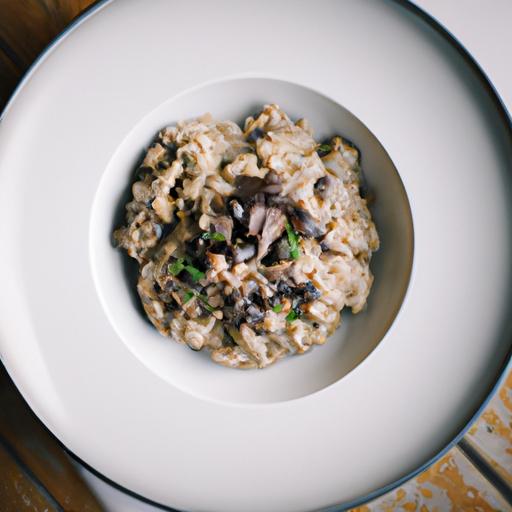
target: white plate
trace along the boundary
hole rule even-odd
[[[65,446],[91,466],[124,487],[165,505],[187,510],[282,511],[314,510],[360,499],[409,475],[441,451],[465,426],[495,382],[510,347],[509,327],[511,239],[510,216],[510,130],[488,85],[454,47],[419,18],[395,2],[345,1],[178,2],[125,0],[106,3],[47,52],[11,102],[0,123],[0,238],[4,249],[0,257],[0,305],[5,313],[0,324],[0,350],[4,364],[34,411]],[[414,227],[414,268],[405,303],[384,339],[360,335],[364,350],[348,335],[262,372],[232,372],[220,369],[145,330],[129,298],[118,255],[108,245],[108,233],[134,159],[156,129],[184,115],[200,114],[209,103],[213,112],[243,116],[251,101],[273,101],[275,95],[295,115],[308,114],[324,132],[341,122],[364,150],[370,182],[379,191],[376,216],[384,232],[381,263],[396,260],[398,270],[376,261],[375,309],[392,304],[382,317],[365,314],[372,331],[386,331],[401,300],[409,277],[411,235],[407,209],[410,202]],[[390,160],[356,118],[373,132],[397,167],[409,200],[404,199]],[[384,295],[392,270],[400,282],[377,302],[378,286]],[[336,120],[326,122],[330,104]]]

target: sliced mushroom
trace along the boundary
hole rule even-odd
[[[217,217],[203,213],[200,217],[198,223],[199,227],[204,231],[208,231],[212,230],[216,232],[220,233],[225,236],[226,241],[230,241],[231,239],[233,228],[233,219],[226,215]]]
[[[260,322],[263,320],[265,315],[264,312],[259,309],[256,305],[252,304],[247,307],[246,312],[246,321],[252,324]]]
[[[317,225],[311,215],[305,210],[301,208],[296,207],[290,210],[290,218],[293,226],[295,230],[301,233],[306,236],[315,238],[323,235],[324,231]]]
[[[234,263],[240,263],[248,260],[255,256],[256,252],[256,248],[254,245],[247,243],[239,243],[233,247],[233,259]]]
[[[218,193],[215,193],[212,198],[212,199],[210,203],[211,211],[212,211],[216,213],[222,213],[224,209],[225,205],[224,204],[224,200],[222,195]]]
[[[177,222],[177,218],[173,218],[169,224],[163,224],[162,227],[162,235],[159,239],[163,240],[169,236],[169,235],[176,226]]]
[[[252,236],[256,236],[260,232],[264,225],[266,216],[266,208],[264,204],[259,202],[255,202],[250,209],[249,214],[249,219],[248,234]]]
[[[215,231],[224,235],[226,241],[230,241],[231,239],[233,227],[233,218],[226,216],[222,216],[213,219],[212,223]]]
[[[250,200],[254,196],[259,193],[272,194],[279,194],[283,188],[278,176],[274,173],[268,180],[266,175],[264,179],[253,176],[237,176],[235,183],[237,193],[235,194],[244,201]],[[271,170],[268,174],[272,174]]]
[[[290,245],[285,234],[271,245],[267,254],[262,261],[263,264],[269,266],[282,261],[283,260],[288,260],[291,258],[290,249]]]
[[[198,221],[199,228],[204,231],[208,231],[213,221],[214,217],[211,216],[207,214],[203,213],[200,217]]]
[[[266,202],[267,206],[273,206],[281,208],[283,211],[287,211],[288,209],[292,208],[292,204],[290,199],[286,196],[276,195],[270,195],[266,197],[267,201]]]
[[[313,285],[311,281],[306,281],[308,282],[302,284],[295,288],[295,292],[298,297],[304,302],[309,302],[318,299],[321,295],[320,291]]]
[[[245,201],[253,197],[261,191],[265,184],[264,180],[262,178],[249,176],[236,176],[235,183],[236,191],[235,195]]]
[[[271,195],[278,194],[282,191],[282,186],[281,181],[279,177],[275,172],[271,170],[266,175],[264,179],[265,185],[261,188],[261,192]]]
[[[179,290],[178,282],[173,275],[167,274],[163,275],[158,277],[158,281],[155,282],[155,290],[159,287],[162,289],[157,293],[164,302],[171,302],[170,299],[173,293]],[[168,297],[168,300],[162,297]],[[174,297],[172,300],[174,301]]]
[[[266,255],[270,246],[275,240],[281,236],[285,228],[286,221],[286,217],[279,208],[271,207],[265,211],[265,220],[263,226],[262,233],[259,241],[257,259],[260,260]]]
[[[292,261],[286,261],[278,264],[265,267],[261,267],[261,271],[269,281],[275,282],[283,278],[288,276],[289,270],[293,263]]]
[[[250,303],[249,299],[245,297],[237,298],[231,310],[224,308],[224,312],[227,320],[237,328],[239,328],[241,324],[245,319],[245,309]]]
[[[189,219],[185,218],[178,223],[176,227],[158,247],[154,257],[156,264],[156,268],[155,275],[161,275],[166,274],[162,267],[166,266],[170,256],[174,254],[177,249],[182,246],[183,243],[197,236],[199,230],[195,224],[191,223]]]
[[[282,191],[283,188],[281,184],[268,184],[270,185],[266,185],[260,190],[263,192],[271,195],[278,194]]]
[[[271,184],[281,184],[281,180],[279,176],[275,171],[271,170],[266,175],[264,179],[265,183],[270,185]]]
[[[229,206],[232,212],[233,217],[238,221],[242,223],[244,223],[245,219],[245,212],[243,207],[236,199],[229,201]]]

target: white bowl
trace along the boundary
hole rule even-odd
[[[404,188],[393,162],[377,139],[363,123],[341,105],[312,89],[286,81],[259,77],[243,77],[212,82],[189,90],[160,105],[136,124],[115,152],[102,177],[94,203],[90,229],[91,260],[97,289],[108,316],[116,331],[133,353],[153,371],[173,385],[201,397],[221,401],[252,403],[267,403],[299,398],[319,390],[339,380],[364,360],[377,345],[390,327],[402,303],[410,276],[413,250],[413,233],[411,213]],[[205,351],[197,353],[162,337],[144,318],[136,291],[137,265],[112,245],[112,231],[124,222],[124,208],[129,196],[134,173],[144,150],[163,127],[210,111],[216,119],[233,120],[241,125],[247,116],[261,109],[265,103],[278,103],[294,120],[304,117],[310,121],[318,141],[338,133],[354,143],[361,151],[364,174],[373,193],[377,199],[371,208],[381,240],[381,248],[374,256],[371,266],[375,279],[366,310],[356,316],[344,310],[341,326],[323,347],[316,347],[300,357],[290,357],[262,371],[235,371],[213,364]]]

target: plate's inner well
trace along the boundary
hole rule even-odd
[[[109,319],[128,347],[150,368],[172,384],[203,397],[234,402],[276,402],[300,397],[317,391],[340,379],[358,365],[378,345],[393,321],[403,299],[411,271],[413,236],[411,215],[405,190],[393,162],[376,138],[363,123],[342,106],[313,90],[285,81],[260,78],[241,78],[217,82],[197,88],[166,102],[142,119],[124,140],[109,163],[101,182],[94,205],[91,243],[96,284]],[[217,119],[234,119],[241,125],[246,117],[267,103],[276,103],[295,120],[304,117],[310,121],[317,141],[336,133],[350,140],[361,150],[362,167],[371,192],[376,197],[371,209],[381,240],[381,248],[372,257],[371,268],[375,278],[366,310],[356,315],[344,310],[341,325],[325,345],[314,348],[302,356],[279,361],[274,367],[259,371],[232,371],[214,366],[205,352],[194,352],[159,335],[144,318],[135,289],[136,268],[128,258],[112,247],[111,236],[113,228],[122,225],[126,200],[140,156],[159,130],[168,125],[209,112]]]

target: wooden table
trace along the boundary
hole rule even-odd
[[[462,441],[425,472],[393,491],[355,510],[384,512],[396,510],[428,512],[437,510],[476,511],[512,510],[512,372],[482,415],[475,423]],[[81,511],[96,512],[104,510],[82,480],[62,448],[31,412],[2,367],[0,368],[0,512],[45,511]],[[0,109],[4,105],[23,73],[42,50],[74,17],[94,3],[90,0],[0,0]]]

